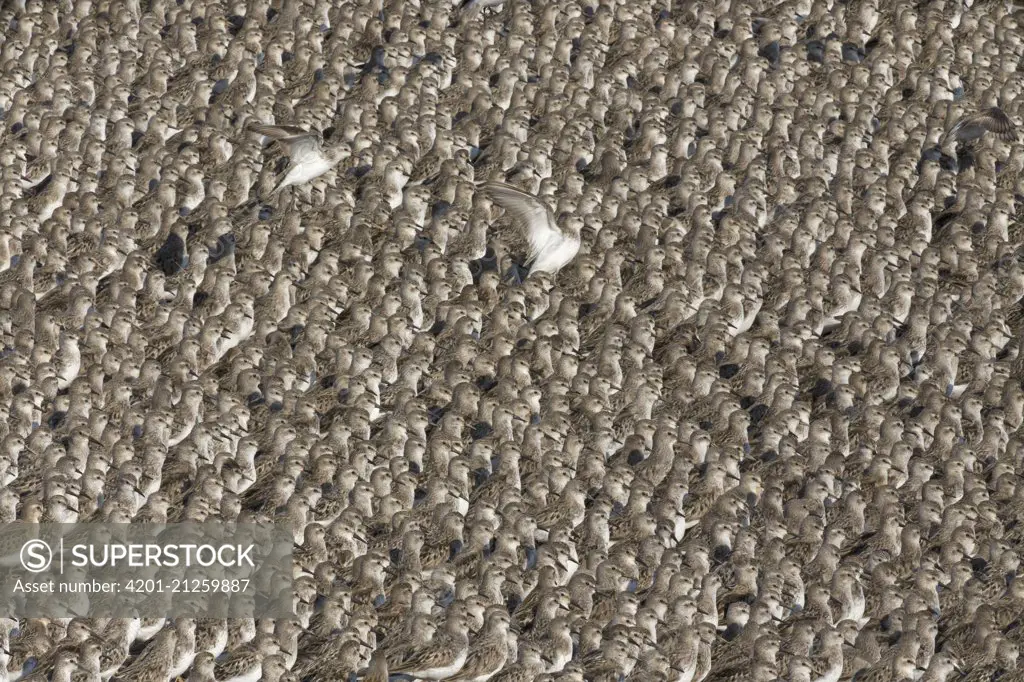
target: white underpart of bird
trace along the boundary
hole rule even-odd
[[[289,156],[289,168],[284,177],[273,190],[272,194],[276,194],[286,187],[304,184],[328,172],[341,160],[345,151],[340,145],[324,150],[319,133],[309,131],[293,126],[279,126],[252,124],[249,129],[284,146]]]
[[[555,274],[575,258],[579,251],[581,242],[578,232],[572,232],[559,227],[552,212],[537,197],[505,183],[489,182],[484,185],[484,189],[494,201],[508,212],[516,224],[524,231],[530,245],[531,251],[527,263],[530,267],[530,272],[547,272]]]
[[[58,389],[62,390],[66,388],[78,377],[81,366],[81,355],[77,339],[72,337],[62,336],[60,343],[60,353],[58,365]]]
[[[217,356],[218,360],[230,350],[246,340],[251,333],[254,327],[254,318],[251,316],[244,316],[238,328],[226,330],[222,337],[221,343],[217,347]]]
[[[966,390],[970,385],[968,381],[967,383],[955,384],[952,387],[949,391],[949,397],[953,399],[957,399],[961,398]]]
[[[842,317],[848,312],[858,310],[862,295],[857,292],[849,302],[840,306],[829,312],[827,317],[823,317],[816,329],[816,332],[819,336],[824,330],[836,327],[840,325],[842,321]]]
[[[746,310],[742,321],[733,330],[732,336],[736,336],[746,332],[752,327],[763,305],[763,299],[759,297],[752,302],[748,310]]]

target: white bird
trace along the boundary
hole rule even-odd
[[[287,172],[272,192],[274,194],[289,186],[304,184],[322,175],[330,170],[342,160],[351,154],[351,148],[344,142],[324,149],[321,133],[311,132],[295,126],[279,126],[256,124],[250,124],[247,128],[251,131],[272,139],[284,147],[290,160]]]
[[[483,186],[484,191],[499,205],[508,212],[513,220],[523,231],[530,246],[530,253],[525,264],[529,266],[529,272],[545,272],[556,273],[575,258],[581,246],[580,231],[581,221],[575,216],[568,216],[565,228],[559,227],[552,212],[537,197],[505,183],[489,182]]]

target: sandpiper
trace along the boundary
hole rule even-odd
[[[508,212],[516,225],[524,234],[529,246],[529,253],[524,265],[528,268],[523,276],[515,272],[518,279],[525,279],[525,274],[531,272],[545,272],[556,273],[575,258],[581,247],[580,229],[583,223],[579,218],[569,215],[559,216],[564,226],[560,227],[553,212],[536,197],[531,194],[506,183],[490,182],[483,185],[483,190],[497,203]]]
[[[274,194],[289,186],[304,184],[326,173],[351,154],[351,149],[345,142],[324,148],[322,134],[315,132],[311,132],[295,126],[286,126],[250,124],[247,129],[272,139],[282,145],[289,155],[288,170],[272,192]]]

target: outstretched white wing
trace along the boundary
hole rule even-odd
[[[321,143],[319,133],[310,132],[296,126],[277,126],[257,124],[249,124],[248,129],[254,132],[271,138],[285,147],[293,165],[301,164],[305,161],[321,155]]]
[[[968,141],[980,138],[987,132],[993,132],[1003,139],[1012,140],[1016,138],[1016,129],[1011,119],[998,107],[993,107],[978,113],[965,116],[958,120],[946,135],[946,139],[954,137],[962,141]]]
[[[539,199],[528,193],[505,183],[489,182],[482,187],[495,202],[508,212],[518,227],[523,230],[530,245],[531,251],[528,262],[536,264],[534,269],[547,269],[545,254],[559,253],[567,238],[556,224],[553,214]]]

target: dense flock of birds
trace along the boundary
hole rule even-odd
[[[0,630],[0,681],[256,682],[415,679],[467,682],[1023,680],[1024,586],[1019,549],[1024,531],[1024,355],[1023,144],[1015,132],[1024,84],[1024,18],[998,0],[563,0],[5,0],[0,7],[0,521],[269,521],[294,534],[294,618],[5,619]]]

